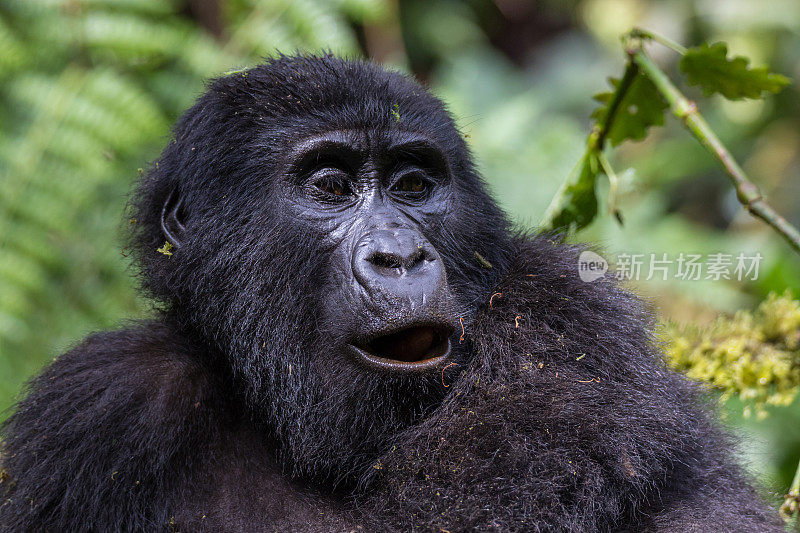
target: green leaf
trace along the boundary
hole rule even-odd
[[[648,127],[664,125],[664,112],[669,106],[652,82],[643,75],[639,73],[631,84],[615,112],[606,138],[614,147],[627,140],[640,140],[646,138]],[[603,124],[609,111],[609,105],[613,100],[614,92],[604,92],[593,96],[603,105],[594,110],[592,117],[599,124]],[[614,78],[609,78],[610,85],[616,90],[621,80]]]
[[[589,149],[572,172],[571,176],[566,180],[554,197],[543,218],[540,226],[545,230],[558,230],[575,231],[589,225],[597,215],[598,207],[595,186],[600,170],[600,166],[596,151]]]
[[[716,92],[731,100],[735,100],[747,98],[756,99],[761,98],[764,92],[776,93],[789,83],[789,79],[779,74],[772,73],[765,67],[750,68],[748,58],[736,56],[731,59],[727,57],[727,46],[723,41],[712,45],[705,44],[688,50],[680,62],[680,69],[687,74],[689,84],[701,86],[704,96],[710,96]]]

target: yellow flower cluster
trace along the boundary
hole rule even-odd
[[[800,301],[793,300],[788,292],[781,296],[772,294],[753,312],[740,311],[732,317],[722,317],[707,328],[669,324],[664,328],[668,364],[687,375],[691,379],[704,382],[723,393],[723,401],[735,394],[748,403],[744,413],[747,417],[754,411],[759,418],[766,416],[765,405],[789,405],[800,391]]]

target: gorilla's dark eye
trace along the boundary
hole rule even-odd
[[[427,193],[431,186],[431,182],[418,173],[413,173],[404,176],[397,181],[391,188],[392,191],[404,193],[408,193],[412,195],[419,196]]]
[[[313,182],[313,186],[320,191],[331,197],[343,197],[352,195],[353,193],[352,189],[345,178],[339,175],[334,174],[332,175],[326,175]]]

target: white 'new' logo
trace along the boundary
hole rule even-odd
[[[603,257],[596,253],[588,250],[582,252],[578,259],[578,273],[581,280],[588,283],[603,277],[609,267],[608,263]]]

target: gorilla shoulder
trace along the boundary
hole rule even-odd
[[[4,467],[14,481],[0,509],[0,522],[12,530],[82,530],[88,523],[98,530],[126,530],[166,523],[169,517],[155,515],[146,502],[164,496],[178,481],[170,475],[188,465],[188,452],[203,435],[219,432],[221,410],[206,407],[219,401],[213,392],[220,389],[209,371],[200,366],[189,345],[183,343],[167,326],[156,323],[145,323],[133,329],[94,334],[56,360],[30,384],[29,393],[3,427]]]
[[[177,422],[178,418],[189,417],[207,401],[212,390],[218,387],[209,368],[202,366],[198,348],[192,346],[167,325],[161,322],[147,321],[129,329],[91,334],[78,345],[56,359],[43,373],[31,383],[29,401],[22,402],[16,416],[24,416],[29,409],[41,408],[42,423],[47,421],[48,415],[63,411],[62,416],[79,417],[83,411],[108,413],[109,419],[93,420],[97,426],[116,425],[125,416],[139,413],[151,422]],[[114,412],[117,407],[126,407],[125,412]],[[130,424],[135,421],[128,419],[125,423]]]
[[[60,357],[30,384],[28,395],[4,426],[3,467],[12,480],[5,493],[0,485],[0,524],[12,531],[83,531],[87,529],[101,531],[174,531],[176,527],[193,531],[256,530],[278,523],[283,531],[328,531],[345,528],[337,503],[318,494],[313,500],[300,486],[284,478],[263,438],[248,425],[232,401],[223,377],[198,356],[199,350],[161,322],[145,322],[135,328],[94,334]]]

